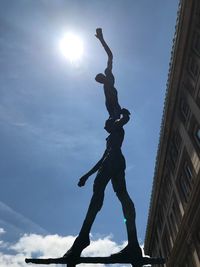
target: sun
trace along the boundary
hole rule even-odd
[[[72,33],[66,33],[61,39],[59,43],[59,46],[62,53],[71,63],[75,62],[80,61],[83,55],[83,42],[81,38],[77,35]]]

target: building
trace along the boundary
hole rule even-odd
[[[157,155],[153,185],[148,218],[145,241],[145,253],[151,256],[161,256],[167,259],[166,267],[200,267],[200,0],[183,0],[180,1],[174,38],[168,77],[166,97],[160,135],[160,140]]]

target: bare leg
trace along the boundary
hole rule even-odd
[[[128,255],[134,255],[134,257],[138,258],[142,257],[142,252],[140,247],[139,244],[137,236],[136,225],[135,223],[136,215],[134,204],[129,195],[126,188],[125,180],[124,176],[125,176],[124,172],[121,172],[118,178],[117,176],[114,183],[112,179],[113,186],[117,196],[121,203],[124,216],[126,220],[126,224],[128,240],[128,244],[126,248],[119,253],[124,253]]]
[[[79,234],[71,248],[65,253],[64,257],[76,258],[80,256],[82,250],[90,244],[89,235],[92,225],[95,219],[97,214],[101,209],[103,204],[105,188],[110,179],[106,170],[102,168],[102,170],[98,172],[94,183],[93,191],[93,195],[91,199],[90,203],[86,216]]]
[[[97,214],[101,209],[103,204],[104,197],[104,193],[103,191],[97,192],[99,191],[95,191],[93,194],[88,210],[79,235],[87,235],[89,236],[90,231]]]
[[[128,240],[128,245],[137,249],[139,247],[139,243],[137,237],[136,227],[135,220],[136,216],[135,209],[134,205],[127,191],[125,192],[118,192],[116,193],[122,205],[122,206],[124,217],[126,220],[126,224]]]

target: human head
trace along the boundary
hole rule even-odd
[[[110,118],[106,120],[104,128],[108,133],[111,133],[112,130],[114,125],[115,120]]]
[[[102,73],[100,73],[96,75],[95,80],[100,83],[103,84],[105,83],[105,79],[106,79],[105,75]]]

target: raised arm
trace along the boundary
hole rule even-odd
[[[105,41],[103,35],[102,30],[101,28],[97,28],[96,31],[96,35],[95,35],[99,40],[104,48],[108,56],[107,68],[111,71],[112,71],[112,67],[113,55],[111,50]]]
[[[80,178],[79,183],[78,181],[78,186],[80,187],[84,186],[88,178],[93,174],[98,171],[103,161],[106,156],[107,152],[107,151],[106,149],[101,159],[97,162],[93,168]]]

